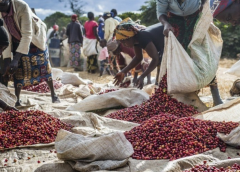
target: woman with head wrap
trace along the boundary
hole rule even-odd
[[[81,24],[77,21],[78,16],[75,14],[74,13],[71,17],[72,22],[68,24],[66,34],[68,38],[68,40],[70,51],[71,56],[70,57],[70,64],[74,69],[76,71],[80,71],[82,65],[80,60],[81,52],[81,47],[83,43],[83,36]]]
[[[108,46],[107,46],[109,51],[111,52],[116,56],[118,65],[121,70],[123,70],[127,65],[127,61],[131,60],[135,57],[135,53],[133,48],[126,47],[121,43],[119,41],[113,40],[108,42]],[[133,83],[136,83],[137,79],[139,73],[144,71],[147,69],[143,70],[143,67],[140,62],[135,68],[134,73]],[[147,84],[151,84],[151,74],[149,74]]]
[[[115,33],[116,37],[116,40],[120,41],[124,46],[129,47],[134,49],[135,55],[135,56],[129,65],[123,69],[115,76],[115,81],[116,85],[118,85],[123,81],[124,77],[128,72],[139,64],[140,64],[143,59],[143,56],[142,49],[146,51],[148,55],[152,58],[152,60],[149,66],[142,74],[137,80],[135,84],[140,88],[143,88],[143,82],[144,78],[150,74],[156,67],[160,62],[160,57],[163,51],[164,45],[164,40],[163,29],[161,24],[156,24],[147,28],[143,29],[140,27],[129,18],[128,18],[124,20],[116,27]]]

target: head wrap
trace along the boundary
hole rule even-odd
[[[54,30],[58,30],[59,28],[59,26],[58,25],[54,25],[53,28]]]
[[[4,27],[3,26],[3,21],[4,20],[0,19],[0,45],[7,46],[9,45],[9,41],[7,33]]]
[[[125,19],[116,27],[115,31],[116,39],[119,40],[125,40],[130,38],[136,35],[141,29],[138,24],[134,23],[136,22],[133,22],[131,18],[127,18]]]
[[[232,4],[235,0],[211,0],[210,2],[210,6],[214,17],[215,17],[220,13],[223,11]]]
[[[73,14],[71,17],[72,21],[76,21],[78,17],[76,14]]]
[[[116,40],[112,40],[108,41],[107,45],[108,51],[113,52],[117,49],[120,43]]]

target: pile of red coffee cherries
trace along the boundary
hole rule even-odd
[[[191,116],[198,113],[198,111],[192,106],[186,105],[178,101],[167,94],[167,75],[165,75],[160,83],[159,88],[155,90],[155,94],[147,101],[140,105],[138,105],[128,108],[126,108],[110,114],[107,117],[115,119],[121,120],[138,123],[141,123],[150,118],[161,113],[169,113],[178,117],[186,117]]]
[[[72,127],[71,125],[62,122],[58,119],[51,116],[41,111],[26,111],[22,112],[14,111],[9,111],[0,113],[0,149],[13,148],[20,146],[25,146],[42,143],[49,143],[54,142],[58,132],[60,129],[64,129],[70,131]]]
[[[221,151],[226,152],[226,144],[217,137],[217,132],[227,134],[231,132],[234,128],[238,127],[239,123],[227,122],[219,122],[207,121],[191,118],[193,117],[186,117],[180,118],[176,116],[162,113],[162,114],[155,116],[150,119],[145,121],[139,126],[134,128],[130,131],[125,132],[125,136],[131,143],[133,145],[134,151],[132,158],[137,159],[147,160],[160,159],[168,159],[173,160],[205,152],[219,147]]]

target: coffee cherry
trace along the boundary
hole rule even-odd
[[[186,117],[191,116],[198,113],[198,111],[192,106],[186,105],[178,101],[167,94],[167,75],[165,75],[160,83],[159,88],[155,90],[155,94],[147,101],[142,103],[141,105],[137,105],[132,107],[126,108],[110,114],[107,117],[115,119],[121,120],[138,123],[140,124],[146,120],[150,119],[152,117],[161,113],[169,113],[176,116],[181,117]]]
[[[64,129],[70,131],[72,127],[71,125],[62,122],[58,119],[53,117],[52,116],[40,111],[8,111],[0,113],[0,126],[1,130],[0,139],[0,149],[13,148],[20,146],[26,146],[36,144],[45,143],[49,143],[54,142],[58,132],[60,129]]]
[[[47,83],[45,82],[46,81],[42,82],[36,85],[32,85],[23,87],[23,91],[24,90],[35,92],[42,93],[46,93],[50,92],[50,88],[49,88]],[[61,82],[57,81],[54,80],[53,83],[54,89],[56,89],[56,90],[62,87],[63,85]]]

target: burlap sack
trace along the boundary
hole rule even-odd
[[[11,93],[7,87],[0,83],[0,99],[6,103],[10,106],[14,107],[17,99],[15,95]]]
[[[88,97],[78,104],[69,107],[65,110],[72,111],[79,111],[83,112],[111,108],[121,106],[126,107],[130,107],[136,105],[138,105],[145,101],[149,99],[149,95],[145,92],[141,90],[134,88],[131,88],[127,89],[123,89],[108,93],[100,95],[93,95]]]
[[[112,134],[106,135],[99,137],[86,137],[78,134],[74,134],[64,130],[60,130],[56,138],[55,147],[57,151],[57,155],[60,160],[71,161],[70,163],[74,169],[82,172],[96,170],[109,170],[124,166],[128,162],[127,158],[128,158],[134,153],[131,143],[125,138],[124,134],[120,132],[116,132]]]

